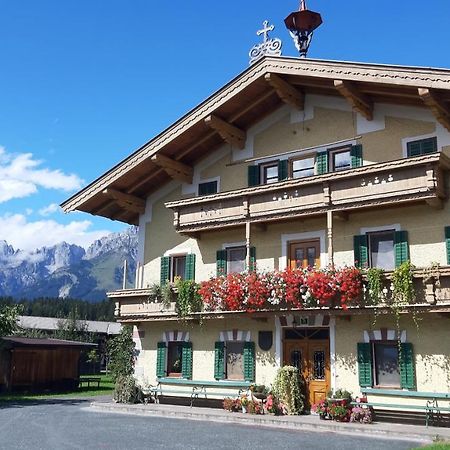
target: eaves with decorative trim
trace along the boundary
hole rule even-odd
[[[123,201],[124,196],[132,196],[137,199],[144,199],[174,177],[173,171],[157,164],[153,156],[159,154],[179,163],[178,168],[190,168],[200,159],[225,142],[234,142],[236,132],[241,140],[248,128],[282,105],[284,101],[295,102],[300,107],[303,94],[322,94],[340,96],[334,81],[339,80],[352,86],[352,93],[356,108],[359,104],[356,97],[365,99],[370,105],[379,102],[411,105],[423,108],[427,106],[419,94],[419,88],[432,90],[434,96],[446,109],[450,103],[450,70],[399,66],[279,57],[265,57],[239,75],[172,125],[83,189],[61,204],[62,209],[66,212],[78,210],[137,225],[141,208],[136,208],[135,202]],[[227,131],[223,126],[218,130],[209,126],[207,119],[211,116],[218,117],[218,122],[228,124]],[[275,87],[267,82],[267,74],[275,74],[278,83]],[[104,194],[112,189],[116,196]]]

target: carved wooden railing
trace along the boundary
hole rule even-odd
[[[415,295],[414,301],[410,306],[428,310],[450,312],[450,266],[414,269],[413,280]],[[127,290],[120,290],[108,293],[108,297],[115,301],[115,316],[125,320],[132,320],[144,319],[154,320],[171,318],[177,320],[176,302],[165,305],[160,301],[156,301],[151,298],[151,291],[147,289],[129,289]],[[350,313],[370,309],[376,307],[389,309],[391,302],[391,294],[390,289],[392,273],[388,272],[383,276],[383,288],[384,292],[376,304],[372,304],[367,298],[361,300],[347,311],[340,311],[344,313]],[[278,307],[272,307],[271,311],[275,313],[286,310],[286,306],[282,304]],[[224,311],[206,313],[209,314],[220,314]],[[335,311],[339,313],[339,308]]]
[[[450,168],[450,161],[442,152],[427,155],[368,165],[343,171],[236,190],[166,203],[166,206],[174,211],[174,225],[177,231],[189,233],[242,224],[248,221],[253,223],[264,222],[325,213],[329,211],[345,212],[351,210],[418,201],[424,201],[435,207],[441,207],[446,196],[443,172]]]

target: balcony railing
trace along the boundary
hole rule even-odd
[[[438,312],[444,314],[450,314],[450,266],[423,269],[415,269],[413,275],[414,293],[414,301],[403,309],[406,311],[412,310]],[[108,297],[115,301],[115,314],[121,321],[160,320],[178,320],[176,301],[166,305],[151,298],[151,289],[129,289],[108,293]],[[339,306],[333,307],[322,306],[300,308],[306,313],[312,314],[326,311],[333,311],[333,314],[366,314],[376,310],[389,312],[391,304],[390,295],[392,273],[387,272],[383,278],[383,292],[377,303],[372,303],[366,299],[367,293],[363,294],[363,298],[351,305],[346,310]],[[191,319],[200,316],[204,318],[230,314],[241,314],[247,312],[243,310],[235,311],[211,311],[205,306],[205,311],[192,314]],[[274,306],[267,310],[262,310],[252,313],[253,318],[259,314],[282,313],[288,310],[298,310],[296,307],[288,306],[282,301],[280,305]]]
[[[311,215],[323,214],[329,211],[347,211],[393,204],[424,201],[435,207],[440,207],[446,196],[443,173],[450,168],[450,161],[442,152],[422,156],[368,165],[354,169],[253,187],[166,203],[166,207],[174,210],[174,225],[177,231],[189,233],[243,224],[249,221],[253,223],[265,222]]]

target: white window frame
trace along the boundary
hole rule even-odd
[[[384,232],[393,231],[394,233],[398,231],[401,231],[401,227],[400,224],[393,224],[389,225],[380,226],[372,227],[368,227],[360,228],[360,235],[364,235],[367,236],[368,253],[368,257],[369,267],[372,267],[371,255],[369,235],[371,233]],[[395,265],[395,252],[394,254],[394,267]]]

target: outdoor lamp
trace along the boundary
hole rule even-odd
[[[286,26],[294,40],[294,43],[300,54],[300,57],[306,57],[313,34],[313,31],[322,24],[322,19],[320,14],[307,9],[306,4],[306,0],[302,0],[299,11],[291,13],[284,21]]]

